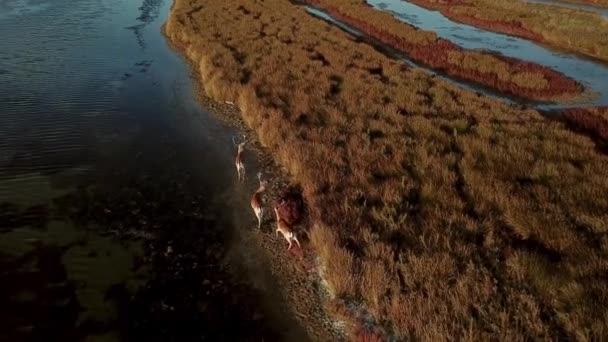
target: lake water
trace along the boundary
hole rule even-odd
[[[168,46],[160,31],[172,3],[167,0],[0,0],[0,304],[0,340],[174,340],[181,335],[180,340],[306,340],[306,336],[276,296],[270,275],[256,269],[256,287],[231,273],[231,265],[239,261],[229,258],[227,250],[240,230],[257,225],[246,203],[255,184],[236,185],[231,137],[236,133],[199,105],[186,61]],[[257,170],[255,158],[248,156],[249,173]]]

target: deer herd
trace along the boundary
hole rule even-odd
[[[257,175],[259,183],[258,189],[253,193],[250,204],[258,221],[258,229],[261,229],[265,212],[262,199],[262,194],[266,189],[268,181],[262,179],[262,174],[260,171]],[[276,234],[281,233],[287,241],[289,245],[287,250],[291,250],[294,241],[300,248],[300,243],[293,229],[286,221],[281,218],[279,210],[286,202],[283,201],[273,208],[276,216],[277,225]],[[238,180],[242,182],[245,181],[245,166],[243,157],[246,140],[245,136],[243,136],[243,141],[239,142],[233,137],[233,142],[237,149],[235,160],[235,168],[236,166]]]

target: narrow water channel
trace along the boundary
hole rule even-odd
[[[593,92],[597,93],[597,97],[585,105],[608,105],[608,65],[577,55],[552,49],[531,41],[485,30],[452,21],[437,11],[428,10],[420,6],[401,0],[367,0],[368,4],[378,9],[390,12],[398,19],[421,29],[435,32],[439,37],[449,40],[462,47],[468,49],[488,50],[507,56],[532,62],[549,67],[577,80]],[[544,107],[556,108],[563,107],[557,104]]]
[[[306,335],[282,303],[269,272],[254,262],[237,260],[244,255],[262,259],[255,250],[231,251],[241,229],[253,229],[256,223],[246,204],[256,184],[236,184],[231,137],[236,133],[199,104],[187,62],[169,47],[160,31],[171,5],[171,0],[0,0],[0,341],[42,340],[57,341],[88,340],[239,340],[306,340]],[[248,172],[258,171],[255,158],[247,156]]]
[[[439,37],[449,40],[463,48],[477,50],[484,50],[523,60],[532,62],[552,68],[580,82],[593,94],[592,98],[581,103],[576,103],[577,106],[585,106],[608,105],[608,65],[574,54],[556,50],[531,41],[503,34],[492,32],[452,21],[437,11],[432,11],[403,0],[367,0],[368,4],[376,9],[389,12],[397,19],[421,29],[435,32]],[[360,37],[367,37],[363,33],[337,20],[325,12],[308,6],[308,12],[326,21],[333,23],[348,32]],[[482,92],[487,95],[503,99],[510,102],[513,98],[508,98],[489,90],[461,80],[455,80],[444,76],[443,78],[466,88]],[[524,104],[533,105],[540,109],[557,109],[571,107],[574,104],[542,103],[533,103],[529,101],[516,101]]]

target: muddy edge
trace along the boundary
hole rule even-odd
[[[203,110],[213,114],[215,118],[246,136],[248,142],[246,152],[254,155],[258,162],[259,170],[270,183],[264,194],[265,216],[261,231],[253,224],[249,226],[237,227],[238,233],[233,242],[236,246],[227,247],[227,249],[236,250],[236,258],[243,257],[238,250],[253,249],[262,256],[264,265],[268,266],[279,288],[272,291],[279,291],[287,307],[291,308],[291,313],[299,322],[313,341],[345,341],[347,332],[346,322],[336,320],[326,311],[325,302],[331,299],[331,295],[320,276],[317,257],[309,244],[308,231],[312,224],[307,216],[296,229],[302,248],[293,247],[291,251],[287,252],[287,243],[282,236],[275,234],[276,222],[272,207],[281,192],[291,186],[298,185],[290,183],[288,173],[278,165],[269,151],[260,144],[256,133],[247,126],[242,119],[240,109],[233,103],[216,101],[206,95],[199,71],[182,48],[170,39],[166,33],[166,23],[160,28],[169,47],[185,59],[189,66],[190,74],[196,98]],[[247,177],[251,178],[255,174],[249,169]],[[245,214],[250,215],[254,223],[255,217],[252,211]],[[250,188],[251,195],[256,190]],[[250,269],[245,271],[256,272]]]

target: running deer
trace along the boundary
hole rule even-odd
[[[237,171],[238,180],[244,181],[245,179],[245,167],[243,157],[244,147],[246,143],[246,140],[244,134],[243,137],[243,141],[239,143],[237,143],[234,137],[232,139],[235,146],[237,146],[237,154],[235,160],[235,164]]]
[[[264,213],[264,209],[262,205],[262,201],[261,194],[266,190],[267,181],[263,181],[261,172],[258,173],[259,184],[259,188],[255,192],[252,197],[251,202],[251,206],[258,220],[258,229],[262,228],[261,227]]]
[[[277,226],[276,233],[278,237],[279,231],[283,236],[288,241],[289,245],[287,250],[290,250],[292,247],[292,241],[295,241],[297,245],[301,248],[300,244],[295,234],[290,226],[280,217],[279,212],[279,207],[285,203],[283,202],[274,208],[275,213],[277,221]]]

